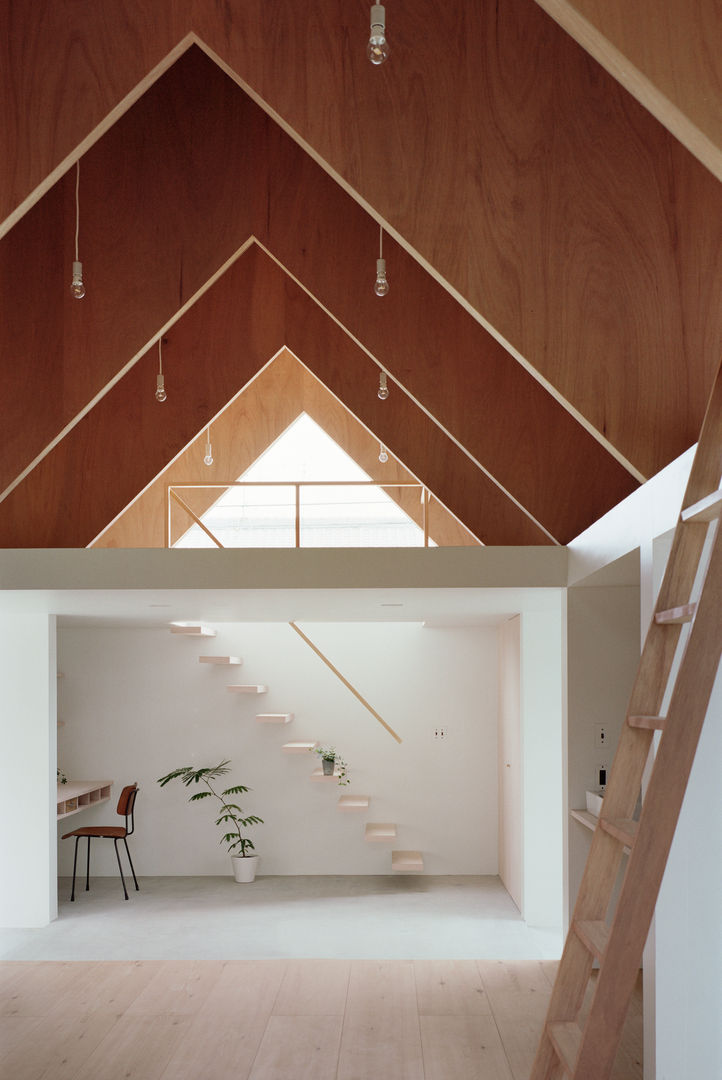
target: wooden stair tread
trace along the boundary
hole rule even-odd
[[[256,717],[257,722],[262,723],[285,724],[290,723],[294,718],[294,713],[270,713],[268,714],[257,714]]]
[[[397,850],[392,852],[392,870],[396,872],[422,872],[424,868],[423,859],[421,852],[412,850]]]
[[[170,633],[175,634],[188,636],[209,637],[216,637],[216,631],[208,626],[197,624],[192,625],[180,626],[170,626]]]
[[[682,511],[681,518],[683,522],[708,522],[713,520],[722,514],[722,490],[716,490],[698,501]]]
[[[386,842],[394,840],[397,834],[396,825],[392,823],[367,823],[365,829],[365,840],[368,842]]]
[[[605,832],[629,847],[633,845],[638,827],[638,822],[632,819],[620,818],[618,819],[600,819],[600,825]]]
[[[319,767],[314,770],[310,777],[312,781],[320,782],[327,781],[337,781],[341,775],[340,769],[335,768],[333,774],[324,774],[322,767]]]
[[[582,1039],[582,1031],[576,1022],[562,1021],[547,1024],[547,1032],[561,1064],[569,1075],[573,1075],[575,1065]]]
[[[316,741],[297,741],[287,743],[282,746],[281,749],[283,753],[292,754],[298,754],[311,751],[318,745]]]
[[[663,730],[666,718],[662,716],[634,715],[627,716],[627,722],[630,727],[646,730]]]
[[[337,809],[343,811],[355,811],[367,809],[369,806],[370,798],[366,795],[349,795],[340,796],[337,803]]]
[[[227,665],[236,666],[242,664],[242,660],[240,657],[230,656],[218,656],[211,655],[207,656],[198,656],[199,663],[202,663],[216,665]]]
[[[692,603],[688,603],[665,610],[656,612],[654,618],[655,623],[662,625],[687,623],[692,621],[696,610],[696,604]]]
[[[610,929],[603,920],[593,921],[574,921],[573,926],[575,933],[592,955],[601,961],[604,955],[609,938]]]
[[[229,684],[226,688],[229,692],[249,694],[259,694],[267,692],[267,686],[258,684]]]

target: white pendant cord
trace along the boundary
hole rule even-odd
[[[76,174],[75,197],[76,213],[75,236],[75,262],[79,261],[79,217],[80,213],[79,204],[79,189],[80,167],[80,163],[79,159],[76,163]]]

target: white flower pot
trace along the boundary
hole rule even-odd
[[[232,855],[231,859],[234,875],[236,882],[246,883],[253,882],[254,880],[259,856],[255,855],[245,857]]]

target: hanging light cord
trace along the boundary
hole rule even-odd
[[[75,193],[76,215],[75,240],[75,261],[78,262],[79,240],[79,186],[80,164],[79,159],[76,163],[76,178]]]
[[[383,251],[382,247],[383,243],[383,228],[380,224],[379,243],[379,258],[383,258]]]
[[[159,374],[162,374],[162,339],[160,338],[158,339],[159,353]]]

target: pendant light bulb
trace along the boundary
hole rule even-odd
[[[388,454],[383,444],[380,444],[378,459],[380,463],[385,464],[388,460]]]
[[[378,398],[382,401],[385,401],[389,396],[389,390],[387,384],[387,377],[386,373],[382,371],[379,376],[379,387],[377,393]]]
[[[367,57],[373,65],[378,66],[385,62],[389,54],[389,46],[385,34],[385,9],[383,5],[377,4],[371,6],[370,22],[371,26],[370,36],[367,48]]]
[[[210,438],[210,425],[207,431],[207,437],[205,447],[205,455],[203,461],[205,466],[211,466],[214,460],[212,454],[212,448]]]
[[[155,399],[160,403],[165,402],[167,398],[167,394],[164,383],[164,377],[162,369],[162,341],[160,338],[158,342],[159,366],[159,371],[157,377],[157,384],[155,394]]]
[[[70,290],[72,296],[77,299],[82,299],[85,295],[85,289],[83,279],[82,262],[78,261],[73,261],[72,280]]]
[[[157,374],[157,387],[155,393],[155,397],[158,402],[165,402],[167,398],[167,393],[164,384],[164,377],[162,373]]]
[[[382,297],[388,293],[389,289],[389,285],[386,276],[386,264],[384,258],[380,258],[376,260],[377,269],[376,278],[374,285],[374,291],[377,296]]]

